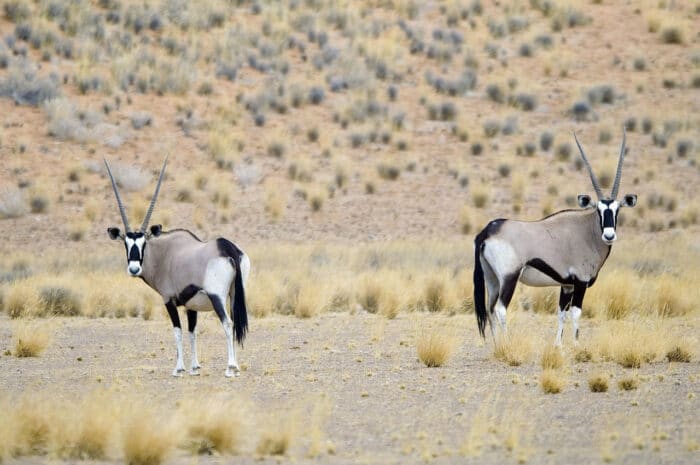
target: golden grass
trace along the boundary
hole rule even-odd
[[[553,369],[559,369],[563,367],[564,363],[564,358],[561,352],[561,349],[550,344],[547,344],[544,348],[542,353],[541,360],[541,366],[544,370]]]
[[[639,378],[635,375],[630,376],[626,376],[619,380],[618,381],[618,386],[620,390],[628,391],[637,389],[639,385]]]
[[[432,328],[421,331],[416,342],[416,347],[419,360],[428,367],[438,367],[443,366],[447,362],[454,352],[458,343],[458,339],[445,328]]]
[[[609,387],[608,380],[609,382],[609,376],[605,373],[601,372],[597,372],[588,377],[588,383],[590,391],[595,393],[602,392],[607,392]]]
[[[697,345],[696,341],[688,337],[682,337],[668,342],[665,357],[670,362],[689,363],[694,358]]]
[[[31,357],[37,357],[42,354],[51,342],[51,334],[47,322],[34,320],[24,320],[15,323],[13,329],[13,336],[14,346],[13,355],[20,358]]]
[[[654,360],[663,353],[665,342],[668,337],[668,330],[657,321],[645,319],[638,319],[634,321],[610,321],[597,330],[591,340],[590,349],[599,358],[605,361],[613,361],[626,368],[638,368],[644,363],[648,363]]]
[[[295,316],[302,318],[309,318],[314,316],[323,311],[328,299],[326,291],[322,283],[305,282],[299,289],[294,309]]]
[[[188,402],[183,409],[187,414],[187,425],[186,440],[188,449],[197,454],[211,454],[215,452],[222,454],[234,454],[240,449],[243,440],[244,430],[241,420],[244,415],[244,411],[239,403],[228,400],[216,398]]]
[[[493,354],[496,359],[506,363],[511,366],[519,366],[527,362],[531,359],[533,350],[532,339],[529,335],[516,331],[511,330],[507,335],[502,335],[497,338]]]
[[[141,405],[137,402],[132,402],[132,404],[126,407],[129,411],[123,424],[121,447],[125,463],[129,465],[160,465],[171,454],[179,438],[180,430],[176,428],[172,421],[150,406]]]
[[[565,386],[566,382],[561,372],[554,370],[550,369],[546,369],[541,372],[540,384],[543,391],[548,394],[556,394],[561,392]]]
[[[256,447],[256,453],[261,456],[278,456],[285,455],[293,441],[295,430],[293,426],[294,421],[290,418],[286,417],[280,417],[272,418],[272,416],[263,427]]]

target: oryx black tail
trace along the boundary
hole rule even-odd
[[[474,287],[474,303],[479,332],[482,337],[485,337],[485,328],[488,317],[488,311],[486,307],[486,297],[484,276],[484,272],[481,261],[485,241],[491,236],[497,233],[501,226],[506,220],[504,219],[498,219],[490,222],[475,238],[474,244],[475,250],[473,281]]]
[[[247,312],[243,282],[240,263],[244,254],[234,243],[222,238],[218,238],[217,244],[221,253],[230,258],[235,268],[234,292],[231,298],[230,306],[231,318],[233,322],[237,343],[242,344],[248,330],[248,323]]]

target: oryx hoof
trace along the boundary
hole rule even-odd
[[[195,366],[197,367],[192,367],[189,373],[191,377],[192,376],[200,376],[200,366]]]
[[[225,372],[225,376],[228,378],[233,377],[239,377],[240,375],[240,370],[238,366],[228,366]]]
[[[183,377],[185,372],[185,369],[183,368],[177,368],[173,370],[172,375],[174,377]]]

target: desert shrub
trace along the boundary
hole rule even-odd
[[[527,112],[535,110],[538,104],[538,100],[536,96],[532,94],[523,93],[519,93],[514,97],[513,104],[516,108]]]
[[[447,330],[443,329],[432,329],[422,331],[418,337],[416,347],[419,359],[428,367],[438,367],[442,366],[448,361],[455,349],[457,344],[457,338],[449,334]]]
[[[511,366],[519,366],[530,360],[532,353],[532,343],[531,338],[527,335],[515,332],[511,330],[507,335],[502,335],[497,339],[493,353],[495,358],[500,361],[504,362]]]
[[[400,168],[394,165],[386,163],[380,163],[377,167],[377,171],[379,175],[382,179],[389,180],[395,180],[399,178],[400,172]]]
[[[689,363],[692,359],[694,355],[696,344],[694,340],[686,337],[682,337],[680,338],[676,338],[669,342],[666,351],[666,359],[670,362],[674,362]]]
[[[164,420],[161,414],[150,407],[143,405],[132,405],[126,415],[123,429],[121,446],[124,460],[128,465],[160,465],[172,451],[178,440],[178,432],[168,420]]]
[[[69,288],[61,286],[45,286],[40,289],[39,294],[40,304],[43,308],[38,312],[42,315],[73,316],[81,315],[82,304],[80,297]]]
[[[564,389],[565,381],[562,374],[558,371],[549,369],[546,369],[542,371],[540,382],[543,392],[550,394],[555,394],[559,393]]]
[[[31,212],[36,214],[37,213],[46,213],[48,209],[49,203],[48,198],[44,195],[37,193],[30,198],[29,204]]]
[[[4,78],[0,79],[0,97],[12,98],[17,105],[39,106],[45,102],[58,97],[61,93],[59,80],[53,77],[45,78],[38,77],[34,71],[25,64],[15,66],[11,64],[9,73]]]
[[[608,392],[609,383],[608,385],[609,376],[604,373],[599,372],[591,375],[588,380],[588,383],[590,391],[595,393],[604,392]]]
[[[546,131],[542,133],[541,133],[539,141],[540,149],[543,151],[549,151],[552,146],[554,138],[554,137],[550,132]]]
[[[554,346],[550,344],[547,344],[544,349],[542,353],[541,360],[541,367],[545,370],[550,370],[563,368],[562,367],[564,363],[564,358],[559,348]]]
[[[235,405],[230,401],[219,399],[210,399],[203,402],[198,402],[194,405],[189,405],[186,432],[186,445],[193,453],[210,455],[215,452],[221,454],[231,454],[237,452],[243,439],[243,430],[240,422],[241,414],[240,406]],[[231,412],[237,412],[234,416]]]
[[[290,423],[290,418],[278,417],[268,420],[262,430],[256,448],[256,452],[261,456],[278,456],[285,455],[292,443],[293,437],[293,429]]]
[[[637,389],[639,385],[639,379],[635,376],[626,376],[618,381],[618,386],[620,390],[628,391]]]
[[[31,357],[37,357],[42,354],[49,344],[51,339],[51,334],[44,323],[29,320],[16,323],[13,329],[14,350],[13,355],[20,358]]]

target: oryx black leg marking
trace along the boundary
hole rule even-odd
[[[501,284],[501,288],[499,294],[499,298],[503,304],[506,309],[509,305],[512,299],[519,277],[520,273],[516,272],[506,276],[504,280]]]
[[[564,328],[564,323],[567,316],[567,312],[571,305],[573,297],[573,286],[562,286],[560,292],[559,305],[557,310],[558,324],[557,334],[554,344],[561,347]]]
[[[181,325],[179,316],[176,305],[171,301],[170,301],[165,304],[165,305],[172,323],[175,328],[181,328]]]
[[[173,376],[181,376],[184,370],[182,339],[182,332],[179,315],[177,309],[177,307],[173,301],[166,302],[166,308],[171,319],[174,329],[174,335],[176,344],[177,360],[176,366],[173,372]]]
[[[192,310],[187,309],[186,315],[187,314],[189,337],[190,335],[191,355],[191,369],[190,374],[194,376],[199,375],[200,364],[199,364],[197,355],[196,332],[195,333],[197,322],[197,312]]]
[[[223,301],[216,295],[212,294],[208,294],[215,311],[223,326],[225,333],[227,344],[228,359],[227,368],[225,374],[227,377],[238,376],[240,372],[235,355],[235,349],[233,343],[233,327],[232,322],[226,314],[226,309]]]
[[[186,315],[187,313],[188,326],[188,330],[190,333],[194,333],[197,323],[197,312],[192,310],[187,309]]]
[[[581,315],[582,311],[582,303],[587,289],[588,283],[578,281],[574,286],[574,290],[573,294],[571,307],[572,315],[572,319],[574,331],[575,340],[577,341],[579,337],[579,330],[578,321]]]

